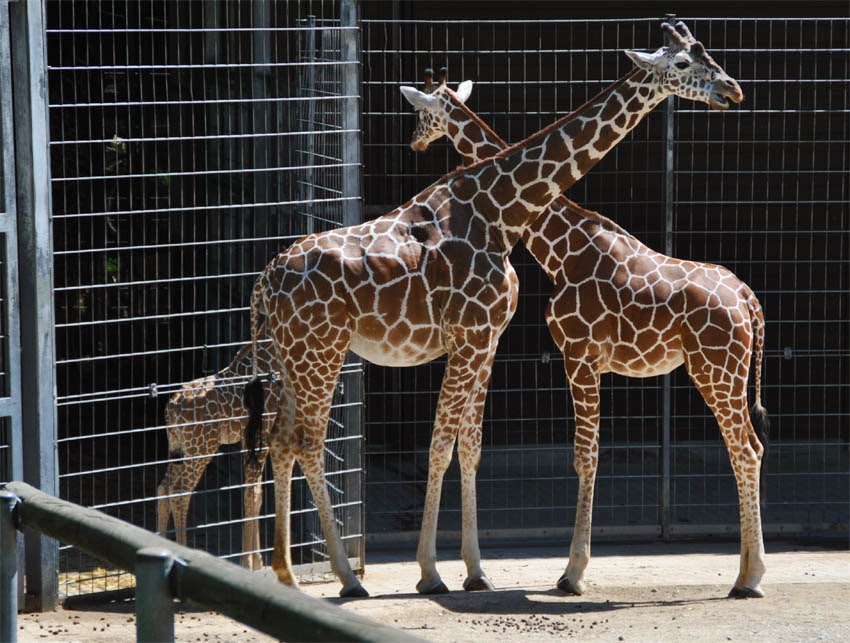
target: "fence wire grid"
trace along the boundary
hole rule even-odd
[[[681,18],[727,72],[741,83],[746,101],[726,112],[712,112],[704,105],[674,99],[673,228],[665,227],[665,134],[663,108],[656,109],[567,194],[575,201],[614,219],[652,248],[664,251],[666,234],[672,237],[672,256],[726,265],[756,291],[767,316],[763,398],[772,422],[764,521],[767,533],[847,533],[850,502],[848,394],[850,390],[848,154],[848,19]],[[407,146],[416,118],[397,87],[420,85],[424,68],[448,67],[449,85],[474,80],[469,106],[508,141],[521,140],[588,100],[630,68],[623,49],[654,51],[663,44],[659,18],[625,20],[572,20],[517,16],[507,21],[486,10],[474,19],[463,6],[435,11],[416,5],[390,17],[367,11],[362,26],[364,69],[364,196],[368,213],[384,211],[456,167],[461,160],[445,139],[417,155]],[[521,281],[519,311],[500,342],[486,409],[482,465],[478,475],[479,525],[488,537],[550,534],[571,530],[578,485],[571,466],[574,423],[561,355],[552,342],[542,315],[552,286],[523,247],[511,255]],[[593,525],[600,534],[662,533],[662,511],[669,511],[670,534],[736,533],[739,513],[735,482],[715,420],[682,368],[671,374],[670,481],[662,480],[663,378],[631,379],[609,374],[602,378],[601,448]],[[366,462],[369,533],[382,541],[418,528],[426,488],[429,437],[444,365],[437,363],[403,371],[368,366]],[[459,472],[454,466],[447,475],[440,529],[455,534],[460,529]],[[669,484],[669,508],[662,507],[663,484]]]
[[[420,84],[423,68],[448,66],[450,82],[475,81],[469,105],[508,141],[519,141],[584,102],[628,69],[623,49],[654,50],[662,44],[659,19],[565,19],[523,6],[531,18],[502,19],[493,6],[441,3],[360,3],[360,65],[343,57],[341,7],[352,0],[229,1],[47,0],[46,9],[54,270],[59,486],[62,497],[155,530],[156,488],[170,462],[162,410],[182,384],[225,367],[248,339],[248,295],[255,277],[274,255],[302,234],[342,226],[352,199],[346,137],[362,127],[362,179],[366,218],[390,210],[460,163],[445,141],[418,156],[406,146],[415,121],[397,86]],[[744,89],[747,101],[722,114],[677,99],[674,106],[674,168],[665,167],[666,130],[661,108],[652,113],[568,195],[577,202],[611,217],[656,250],[670,237],[674,256],[724,264],[756,290],[767,316],[763,399],[773,422],[764,523],[768,533],[847,534],[850,502],[850,159],[850,18],[755,19],[683,17],[698,38]],[[578,483],[571,469],[573,418],[561,360],[542,319],[551,286],[523,247],[511,256],[522,282],[519,311],[501,341],[487,404],[478,494],[481,537],[561,535],[571,529]],[[738,513],[733,475],[714,420],[681,369],[670,376],[670,447],[662,441],[663,379],[603,378],[601,448],[594,523],[601,533],[658,534],[667,511],[672,535],[735,533]],[[346,366],[329,429],[328,470],[340,528],[353,556],[362,555],[364,505],[370,537],[397,541],[419,530],[427,475],[428,449],[443,361],[407,370],[368,366],[364,396],[359,361]],[[234,443],[216,453],[193,495],[188,521],[189,544],[235,560],[242,552],[242,448]],[[102,569],[73,548],[62,548],[59,572],[64,596],[131,586],[132,576]],[[294,561],[321,569],[325,558],[320,530],[303,477],[295,475],[293,532]],[[457,533],[460,524],[459,475],[454,466],[447,475],[440,530]],[[273,507],[267,470],[260,540],[267,563],[272,541]],[[12,421],[0,412],[0,479],[8,458]],[[362,102],[344,87],[352,65],[362,74]],[[665,228],[667,181],[672,180],[673,228]],[[5,152],[2,192],[8,207],[9,154]],[[5,361],[0,366],[0,387],[8,388]],[[365,426],[355,420],[365,400]],[[8,302],[0,276],[0,304]]]
[[[249,338],[248,301],[254,279],[275,254],[305,233],[342,225],[343,62],[338,2],[86,2],[47,2],[54,240],[60,496],[154,530],[157,487],[168,465],[180,462],[180,454],[169,454],[163,416],[166,400],[186,382],[224,369]],[[187,543],[227,558],[242,554],[242,448],[238,442],[216,452],[191,499]],[[346,427],[339,395],[328,434],[328,474],[344,538],[360,539],[360,473],[350,444],[358,440],[360,427]],[[326,559],[318,522],[304,481],[296,469],[293,500],[294,563],[320,563]],[[75,549],[61,551],[62,592],[67,595],[127,586],[127,574],[91,571],[91,562]],[[261,552],[271,551],[274,505],[268,491],[261,516]],[[347,368],[342,384],[359,370],[356,364]],[[219,385],[243,386],[243,379]]]

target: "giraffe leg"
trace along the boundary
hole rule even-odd
[[[181,462],[172,463],[172,470],[174,474],[171,480],[171,488],[170,507],[174,522],[175,530],[175,538],[179,545],[187,545],[186,529],[188,510],[192,494],[211,459],[212,455],[198,458],[194,457],[189,457]]]
[[[723,377],[709,375],[721,369],[715,367],[714,371],[705,364],[702,369],[694,368],[688,362],[688,369],[694,382],[716,418],[728,450],[738,489],[741,537],[740,570],[729,596],[741,598],[759,598],[765,596],[760,584],[765,568],[760,507],[759,477],[763,448],[757,437],[750,418],[746,397],[747,387],[746,366],[742,369],[745,374],[730,374],[726,368]]]
[[[288,445],[275,444],[269,446],[273,468],[276,514],[274,544],[272,566],[280,582],[294,587],[298,586],[297,580],[292,570],[290,526],[291,500],[291,486],[292,472],[295,460],[294,450]]]
[[[169,463],[163,478],[157,488],[157,505],[156,509],[157,515],[157,534],[164,536],[168,529],[169,520],[171,516],[170,509],[171,482],[172,468],[173,463]]]
[[[298,457],[299,464],[306,478],[315,502],[325,538],[332,570],[343,584],[339,595],[343,597],[365,597],[369,595],[351,568],[346,550],[338,532],[332,503],[325,478],[325,461],[324,444],[320,443],[318,447],[300,453]]]
[[[263,493],[262,482],[263,471],[268,451],[257,451],[256,460],[252,458],[250,454],[246,454],[244,461],[245,481],[244,500],[243,547],[242,566],[252,570],[258,570],[262,568],[262,556],[260,552],[259,521],[258,517],[261,509]]]
[[[466,420],[461,427],[458,443],[458,455],[460,463],[462,490],[462,556],[467,568],[467,576],[462,587],[467,591],[493,590],[494,587],[481,568],[481,560],[478,539],[477,514],[476,477],[481,457],[483,414],[496,345],[482,366],[478,367],[478,374],[467,407]]]
[[[599,377],[594,367],[586,362],[578,362],[568,359],[566,363],[567,374],[573,401],[576,425],[574,445],[574,467],[578,476],[579,483],[575,525],[570,548],[569,562],[563,574],[557,582],[557,587],[565,592],[576,595],[582,595],[586,590],[586,585],[583,579],[584,573],[590,559],[590,550],[592,515],[594,488],[598,462],[600,401],[599,396]]]
[[[449,354],[439,399],[429,453],[429,473],[417,557],[422,575],[415,589],[422,594],[437,594],[449,592],[436,569],[436,533],[443,478],[450,463],[455,442],[464,420],[464,446],[461,454],[463,519],[462,553],[467,566],[468,576],[464,584],[465,589],[493,589],[481,570],[477,536],[475,476],[480,456],[480,420],[474,428],[470,417],[478,417],[475,396],[468,391],[473,381],[473,390],[479,392],[481,405],[486,394],[492,354],[480,354],[470,361],[467,351],[458,351]],[[484,387],[478,379],[486,366]]]
[[[291,415],[293,422],[279,421],[279,433],[285,434],[281,438],[270,437],[270,451],[274,459],[276,495],[279,499],[277,504],[274,566],[279,578],[283,579],[278,571],[283,555],[279,534],[288,529],[289,512],[285,509],[277,488],[280,484],[277,462],[281,443],[287,445],[283,450],[292,450],[306,478],[316,505],[328,551],[331,568],[343,586],[339,594],[344,597],[369,596],[351,568],[346,550],[338,531],[332,503],[326,483],[324,443],[333,395],[345,357],[348,344],[348,336],[340,334],[335,343],[323,341],[324,351],[310,351],[300,357],[291,352],[284,356],[284,369],[287,374],[287,385],[294,408]],[[291,473],[291,465],[286,468]]]

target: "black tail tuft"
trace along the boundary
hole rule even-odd
[[[249,451],[250,457],[252,462],[257,462],[257,449],[259,445],[259,438],[261,433],[262,421],[264,410],[264,404],[265,392],[261,379],[256,377],[247,384],[243,393],[243,402],[248,411],[248,421],[246,426],[245,435],[246,444]]]
[[[766,507],[767,493],[766,482],[767,460],[769,441],[769,431],[770,425],[768,415],[764,407],[758,403],[754,403],[750,410],[750,418],[757,436],[763,447],[763,452],[760,473],[759,485],[760,487],[760,500],[762,508]]]

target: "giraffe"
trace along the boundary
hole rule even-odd
[[[186,520],[191,496],[208,464],[221,445],[244,443],[244,432],[248,417],[241,394],[245,378],[253,373],[252,345],[248,343],[241,347],[228,366],[212,375],[195,379],[185,384],[169,398],[165,411],[166,426],[169,448],[169,462],[164,476],[157,488],[157,531],[163,533],[168,529],[169,518],[173,517],[176,541],[186,545]],[[242,566],[255,570],[262,568],[258,522],[262,499],[262,474],[267,452],[263,450],[246,454],[244,460],[245,480]],[[263,433],[267,433],[276,419],[277,409],[292,407],[277,376],[272,374],[274,380],[267,385],[270,397],[277,400],[274,413],[268,413],[263,419]],[[263,373],[276,373],[275,362],[268,339],[259,343],[255,362]],[[259,335],[264,336],[266,332],[262,328]]]
[[[276,422],[267,439],[275,477],[276,521],[273,566],[280,582],[294,584],[288,548],[289,483],[294,459],[298,460],[312,492],[327,543],[331,567],[342,583],[341,596],[369,595],[351,569],[337,530],[325,481],[322,446],[333,392],[347,350],[379,365],[404,366],[420,364],[448,355],[429,452],[429,473],[417,555],[421,576],[416,590],[424,594],[448,592],[436,568],[436,529],[442,482],[456,443],[461,472],[462,524],[461,553],[468,572],[462,587],[467,591],[493,589],[481,566],[477,532],[475,477],[480,459],[483,408],[498,339],[517,308],[518,280],[507,256],[526,230],[557,196],[578,180],[664,98],[673,93],[723,109],[743,99],[740,88],[700,47],[693,59],[683,46],[653,54],[626,52],[638,66],[572,113],[496,156],[448,174],[388,214],[362,224],[303,237],[273,259],[259,275],[251,296],[251,322],[255,334],[263,313],[295,402],[293,422]],[[251,414],[247,431],[249,445],[257,431],[264,398],[259,378],[246,385],[245,400]]]
[[[569,563],[557,587],[576,596],[585,592],[584,572],[589,561],[593,491],[598,461],[599,391],[601,374],[611,372],[632,377],[647,377],[667,373],[683,364],[719,423],[738,483],[741,527],[741,569],[730,596],[763,597],[759,583],[765,569],[758,498],[764,472],[760,465],[767,439],[767,413],[761,404],[760,392],[765,320],[758,300],[750,288],[729,271],[718,266],[672,258],[651,250],[614,222],[561,196],[523,234],[522,241],[555,286],[545,314],[553,338],[562,352],[574,406],[576,422],[574,466],[579,477],[577,512]],[[426,69],[424,93],[410,87],[400,87],[405,97],[420,108],[411,148],[423,152],[431,142],[446,135],[467,164],[495,155],[508,145],[465,105],[473,86],[466,80],[454,93],[446,84],[446,69],[441,69],[439,86],[433,83],[433,72]],[[755,400],[751,410],[747,410],[747,386],[751,354],[754,359]]]

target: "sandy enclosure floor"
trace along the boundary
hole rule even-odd
[[[768,596],[760,600],[737,600],[725,598],[737,575],[738,557],[735,543],[596,544],[587,574],[588,592],[582,597],[567,596],[553,587],[566,565],[566,548],[545,547],[484,549],[483,568],[498,589],[488,593],[468,593],[460,589],[465,575],[464,564],[446,550],[438,568],[451,593],[434,597],[419,596],[414,589],[419,576],[414,549],[368,553],[364,585],[372,595],[368,599],[338,599],[339,584],[334,580],[302,584],[302,590],[309,595],[327,599],[352,612],[408,631],[430,642],[554,641],[558,640],[655,642],[660,641],[850,641],[850,550],[805,547],[787,543],[768,543],[767,572],[762,585]],[[132,601],[88,609],[19,616],[19,641],[133,641],[136,633]],[[269,641],[274,640],[224,617],[185,605],[179,607],[175,625],[177,641]]]

